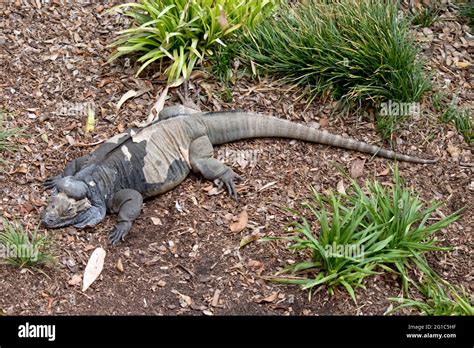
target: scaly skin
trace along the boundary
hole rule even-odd
[[[99,147],[91,154],[74,160],[68,164],[62,174],[47,180],[45,186],[54,190],[52,201],[45,211],[42,219],[45,226],[51,228],[73,225],[79,228],[95,225],[103,220],[107,211],[118,214],[118,222],[109,238],[113,245],[127,235],[134,221],[140,213],[143,198],[155,196],[170,190],[181,183],[191,170],[209,180],[219,180],[227,189],[230,195],[237,199],[235,180],[242,179],[233,170],[213,157],[213,146],[242,139],[268,137],[289,138],[324,144],[393,159],[424,164],[436,162],[397,153],[371,145],[277,118],[238,111],[228,112],[202,113],[180,106],[163,109],[160,120],[142,129],[131,129],[110,139]]]

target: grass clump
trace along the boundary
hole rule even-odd
[[[468,109],[462,109],[457,107],[454,101],[455,99],[453,101],[447,108],[440,117],[440,120],[444,123],[453,123],[456,129],[463,137],[466,143],[471,143],[474,139],[474,121],[472,116],[472,112]]]
[[[15,145],[11,143],[11,139],[12,137],[22,135],[22,131],[21,128],[7,128],[5,124],[4,116],[4,112],[0,112],[0,152],[3,151],[12,151],[16,149]]]
[[[397,168],[394,169],[394,183],[392,189],[386,189],[377,181],[367,182],[364,189],[353,180],[349,194],[334,193],[324,196],[314,191],[311,201],[303,204],[303,208],[312,215],[316,223],[310,223],[299,210],[291,210],[300,220],[291,224],[295,229],[296,235],[277,237],[275,239],[285,239],[292,242],[290,249],[308,251],[310,259],[286,267],[281,273],[292,272],[294,276],[289,277],[285,276],[271,277],[273,281],[291,284],[298,284],[309,290],[324,284],[331,294],[336,286],[343,286],[355,301],[354,287],[364,287],[361,280],[381,269],[401,275],[403,289],[407,293],[409,281],[409,268],[416,267],[432,279],[435,275],[422,254],[428,251],[445,251],[450,249],[438,245],[434,234],[459,218],[459,211],[428,225],[429,220],[434,219],[433,214],[442,204],[433,201],[426,207],[412,190],[403,187]]]
[[[471,27],[471,32],[474,28],[474,0],[466,0],[468,1],[459,4],[460,14],[466,21],[469,26]]]
[[[418,51],[409,35],[408,21],[399,15],[397,2],[386,0],[354,0],[327,2],[312,0],[294,7],[290,5],[281,6],[278,15],[263,21],[245,40],[243,46],[243,58],[253,62],[265,73],[278,74],[285,81],[308,89],[313,98],[320,93],[330,94],[333,98],[378,105],[383,101],[389,100],[403,102],[418,101],[429,88],[429,80],[423,75],[422,66],[416,58]]]
[[[435,3],[433,3],[415,10],[415,12],[410,20],[413,25],[424,27],[429,27],[437,20],[439,16],[440,10],[439,6]]]
[[[2,257],[1,262],[19,267],[31,267],[35,266],[48,265],[54,262],[55,259],[51,252],[51,244],[49,239],[46,235],[40,236],[37,230],[30,232],[26,230],[21,224],[16,222],[13,223],[3,218],[2,222],[3,226],[3,230],[0,234],[0,253]]]
[[[215,54],[208,58],[210,64],[209,69],[213,77],[219,81],[223,87],[224,91],[221,97],[226,102],[231,102],[233,98],[232,97],[232,93],[230,87],[231,81],[235,81],[236,77],[234,74],[238,72],[232,68],[238,55],[238,44],[235,42],[231,42],[225,46],[221,46],[217,47]]]
[[[462,315],[469,316],[474,316],[474,296],[468,294],[466,290],[462,287],[457,288],[450,285],[431,281],[426,281],[420,285],[416,285],[418,290],[425,298],[425,300],[418,300],[407,298],[391,298],[389,299],[400,304],[388,313],[389,314],[396,312],[403,308],[413,308],[419,311],[422,315],[435,316],[458,316]]]
[[[212,56],[219,45],[225,46],[224,40],[234,35],[236,31],[244,27],[253,28],[256,23],[270,13],[277,4],[279,0],[139,0],[138,3],[128,3],[117,6],[113,9],[120,11],[123,7],[130,8],[123,13],[132,19],[134,24],[131,28],[121,31],[118,38],[111,46],[118,48],[108,61],[112,61],[123,55],[134,54],[141,65],[137,75],[150,64],[158,60],[162,63],[163,72],[168,78],[168,85],[179,84],[179,81],[188,79],[197,62],[208,56]]]

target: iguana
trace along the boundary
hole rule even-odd
[[[159,116],[159,120],[146,127],[131,129],[108,140],[89,155],[78,158],[68,163],[62,174],[45,180],[45,187],[53,190],[51,201],[43,213],[42,222],[48,229],[73,225],[78,228],[96,225],[104,219],[107,211],[118,214],[118,222],[109,236],[110,242],[114,245],[128,234],[134,220],[139,216],[144,198],[155,196],[170,190],[182,182],[191,171],[200,174],[208,180],[218,180],[225,186],[232,197],[237,198],[235,181],[243,179],[226,165],[213,158],[213,146],[241,139],[264,137],[290,138],[334,146],[398,160],[424,164],[433,163],[437,160],[427,160],[400,154],[365,143],[335,135],[310,127],[273,117],[237,111],[201,113],[183,106],[176,106],[163,109]]]

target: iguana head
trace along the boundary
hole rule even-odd
[[[48,228],[57,228],[71,225],[82,224],[88,219],[88,212],[92,205],[87,197],[88,191],[88,187],[84,182],[76,180],[71,177],[66,177],[58,180],[50,202],[46,209],[44,211],[42,218],[42,223]]]

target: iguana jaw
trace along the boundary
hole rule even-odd
[[[43,225],[48,228],[59,228],[80,223],[83,224],[88,217],[88,211],[91,210],[91,203],[87,197],[78,200],[68,197],[64,192],[60,192],[52,196],[51,202],[43,212],[42,221]]]

